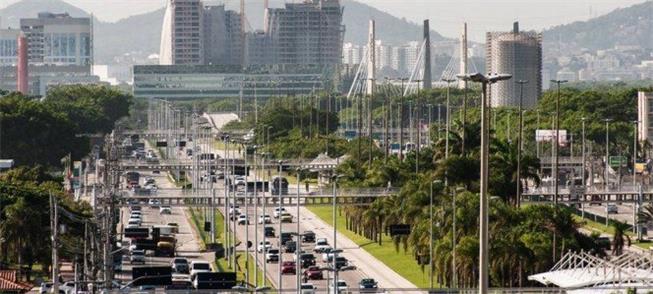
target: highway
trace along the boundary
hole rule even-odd
[[[358,288],[358,284],[362,278],[374,278],[378,283],[379,288],[402,289],[418,288],[367,252],[344,235],[337,233],[337,248],[344,251],[338,256],[344,256],[354,268],[339,273],[339,279],[345,280],[349,288]],[[320,219],[308,209],[300,206],[298,219],[296,206],[286,206],[286,211],[293,216],[293,223],[282,223],[282,232],[297,232],[297,219],[300,220],[299,234],[305,231],[312,231],[316,233],[316,238],[326,238],[331,246],[333,246],[333,227],[329,225]],[[246,210],[244,205],[240,205],[240,209],[249,216],[251,224],[249,226],[249,239],[254,245],[249,250],[250,254],[258,254],[259,267],[263,267],[264,255],[255,253],[257,245],[255,241],[255,234],[259,234],[258,241],[263,241],[263,225],[259,225],[256,232],[254,222],[258,221],[257,215],[263,214],[262,206],[257,210],[253,203]],[[278,288],[279,263],[269,263],[266,267],[267,277]],[[246,230],[244,225],[238,225],[236,231],[237,237],[241,242],[241,246],[237,250],[246,251]],[[281,281],[282,287],[296,289],[296,275],[283,275]],[[268,225],[274,227],[277,238],[270,238],[270,242],[275,249],[279,248],[279,228],[278,220],[273,218],[273,224]],[[202,151],[215,153],[222,157],[225,153],[221,150],[217,150],[205,144],[201,144]],[[311,280],[310,282],[323,291],[327,289],[328,285],[326,280]],[[322,254],[315,254],[318,267],[328,267],[329,265],[322,263]],[[302,244],[302,251],[312,252],[315,244]],[[293,261],[293,253],[284,253],[281,259],[283,261]],[[266,213],[272,216],[275,207],[266,207]],[[218,180],[216,189],[224,189],[223,181]],[[329,275],[332,279],[334,274],[328,274],[324,271],[324,279]],[[254,181],[252,174],[246,180]],[[273,197],[268,191],[265,195],[269,197]],[[236,152],[236,158],[241,157]],[[223,208],[219,210],[224,214]],[[254,281],[253,277],[249,280]]]

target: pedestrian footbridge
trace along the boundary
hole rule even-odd
[[[625,293],[630,289],[637,289],[649,294],[653,289],[653,257],[629,252],[611,259],[603,259],[585,252],[567,252],[562,259],[547,272],[528,276],[529,280],[536,281],[547,286],[556,286],[563,289],[568,293],[582,294],[587,293]]]

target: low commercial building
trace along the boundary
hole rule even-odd
[[[35,96],[44,97],[49,89],[55,86],[62,85],[85,84],[97,84],[101,82],[99,77],[91,74],[90,69],[90,65],[78,66],[80,65],[29,65],[29,72],[28,95]],[[17,79],[16,76],[17,72],[15,66],[0,66],[0,89],[14,91],[17,87],[16,83]]]
[[[299,95],[306,95],[319,91],[324,88],[324,76],[320,67],[292,66],[279,67],[271,66],[254,66],[244,69],[239,66],[221,65],[138,65],[133,67],[133,93],[136,98],[155,98],[173,100],[182,100],[212,98],[227,98],[242,97],[248,99],[258,98],[265,99],[274,96]]]

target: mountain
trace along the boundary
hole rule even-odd
[[[117,57],[124,60],[125,54],[141,59],[159,51],[159,47],[164,8],[154,11],[132,16],[112,23],[99,21],[94,21],[94,28],[95,58],[97,63],[114,63]],[[360,44],[367,44],[368,26],[369,19],[376,19],[377,38],[389,44],[399,44],[422,39],[422,26],[393,16],[370,6],[351,0],[343,0],[342,4],[344,8],[343,23],[346,27],[345,42]],[[23,0],[0,10],[0,18],[4,27],[8,26],[17,27],[19,18],[30,17],[36,17],[37,13],[42,11],[61,12],[67,12],[73,16],[89,16],[86,12],[61,0]],[[249,25],[252,29],[261,29],[263,25],[263,9],[262,4],[245,6]],[[285,0],[272,0],[269,7],[282,7]],[[431,37],[432,41],[444,40],[441,35],[432,30]],[[238,9],[236,1],[228,1],[227,7],[231,9]]]
[[[544,50],[550,55],[555,55],[555,52],[579,52],[583,49],[588,49],[592,51],[612,48],[616,46],[638,46],[642,48],[653,48],[653,1],[647,2],[616,10],[602,16],[591,19],[587,21],[581,21],[554,27],[543,32],[543,38]]]
[[[10,27],[15,28],[19,28],[19,20],[22,18],[35,18],[39,12],[46,12],[61,13],[66,12],[75,17],[87,17],[89,14],[83,10],[60,0],[24,0],[8,6],[0,10],[0,27],[5,28]]]

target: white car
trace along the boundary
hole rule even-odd
[[[238,216],[237,223],[239,225],[248,225],[250,224],[249,217],[246,215],[242,214]]]
[[[142,222],[138,219],[130,219],[126,227],[129,228],[135,228],[140,227],[141,223]]]
[[[279,249],[270,249],[266,251],[265,257],[266,263],[273,262],[279,262],[279,256],[280,252]]]
[[[258,223],[261,224],[265,223],[266,224],[270,224],[272,221],[270,215],[266,214],[264,215],[259,215]]]
[[[281,214],[285,213],[286,211],[287,210],[283,207],[279,208],[278,207],[274,209],[273,214],[274,218],[279,218]]]
[[[285,222],[292,223],[293,217],[291,214],[287,213],[282,213],[280,217],[280,222]]]
[[[62,286],[61,284],[59,287],[60,294],[63,290],[63,293],[70,294],[76,293],[76,289],[75,282],[73,281],[67,281],[69,282],[65,282]]]
[[[257,250],[259,253],[266,252],[272,247],[271,243],[268,241],[260,241],[258,245]]]
[[[148,202],[149,206],[153,208],[158,208],[160,204],[160,201],[156,199],[150,199]]]
[[[170,206],[161,206],[159,209],[159,213],[162,214],[172,214],[172,211]]]
[[[342,291],[346,291],[348,288],[346,281],[342,280],[338,280],[336,285],[338,293],[345,293]],[[331,293],[336,293],[336,290],[333,283],[330,284]]]
[[[196,261],[191,261],[190,266],[190,275],[191,279],[193,279],[197,273],[206,272],[212,272],[211,266],[208,262],[195,260]]]
[[[330,246],[325,238],[319,238],[316,240],[316,244],[314,248],[314,251],[320,253],[331,250],[331,246]]]
[[[234,182],[236,186],[242,185],[246,185],[247,184],[246,179],[244,176],[239,176],[237,177],[236,177]]]
[[[330,247],[328,249],[324,249],[323,252],[324,252],[322,255],[322,261],[326,263],[332,262],[333,260],[334,253],[330,252],[332,251]]]
[[[301,294],[315,294],[317,290],[317,287],[310,283],[302,283],[301,286]]]

